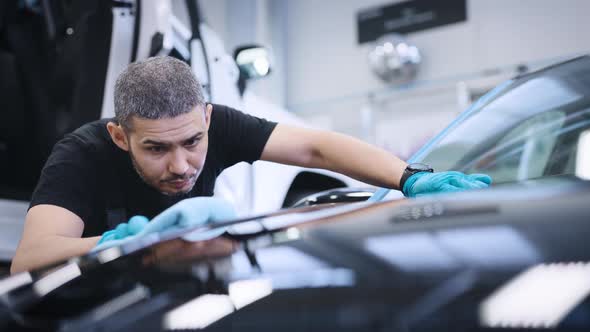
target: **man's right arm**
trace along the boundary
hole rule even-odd
[[[74,213],[64,208],[54,205],[43,204],[32,207],[27,214],[23,234],[12,262],[11,273],[15,273],[45,266],[71,257],[78,256],[88,253],[97,243],[101,236],[81,238],[84,227],[82,219]]]

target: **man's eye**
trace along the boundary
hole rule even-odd
[[[190,139],[185,142],[185,146],[195,146],[197,143],[198,145],[199,139],[193,138],[195,139]]]
[[[151,146],[153,147],[148,147],[148,149],[150,152],[159,153],[164,151],[164,148],[159,146]]]

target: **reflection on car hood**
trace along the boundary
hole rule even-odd
[[[241,248],[229,256],[213,259],[205,257],[172,265],[164,261],[152,261],[146,266],[145,259],[155,248],[137,250],[93,266],[84,265],[84,260],[73,260],[57,270],[34,273],[16,289],[1,294],[3,309],[27,314],[31,321],[49,327],[67,323],[82,329],[101,326],[114,321],[126,321],[125,330],[139,330],[163,324],[169,328],[204,328],[212,330],[227,330],[238,325],[244,330],[259,330],[269,326],[286,330],[324,330],[347,329],[362,331],[409,326],[414,330],[431,329],[442,324],[452,330],[476,330],[492,324],[515,321],[496,311],[497,303],[511,302],[515,295],[497,290],[522,275],[527,281],[533,268],[549,263],[589,262],[590,254],[585,243],[590,234],[587,222],[590,211],[590,183],[570,177],[558,177],[525,183],[501,186],[485,190],[439,195],[417,199],[407,199],[337,208],[338,213],[315,212],[297,220],[284,214],[274,221],[268,215],[261,224],[266,231],[246,232],[242,230],[225,236],[238,240]],[[556,317],[563,327],[579,322],[570,316],[576,306],[588,311],[587,302],[573,301],[586,291],[583,286],[562,301],[561,311],[549,305],[559,315],[527,318],[554,325]],[[586,270],[565,268],[564,275],[572,278],[554,281],[571,283]],[[44,294],[22,286],[30,280],[35,284],[43,280]],[[64,277],[67,282],[59,283],[56,276]],[[9,320],[12,327],[18,330],[18,323]]]

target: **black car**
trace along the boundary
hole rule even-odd
[[[281,330],[290,331],[489,331],[550,329],[564,331],[587,331],[590,327],[590,245],[590,188],[583,158],[588,147],[580,138],[590,124],[590,57],[583,57],[508,81],[477,102],[411,160],[429,163],[437,170],[455,169],[492,174],[497,183],[489,189],[419,198],[343,204],[333,203],[299,208],[218,225],[203,226],[165,239],[154,237],[80,257],[45,268],[0,280],[0,323],[6,330],[115,331],[204,330],[241,331]],[[157,251],[191,232],[224,227],[223,240],[239,244],[237,249],[221,258],[199,253],[185,260],[154,258]]]

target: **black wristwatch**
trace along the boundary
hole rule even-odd
[[[428,172],[432,173],[434,171],[432,167],[428,165],[420,163],[412,163],[407,166],[404,171],[400,180],[400,186],[399,188],[402,192],[405,183],[409,177],[417,173],[422,172]]]

